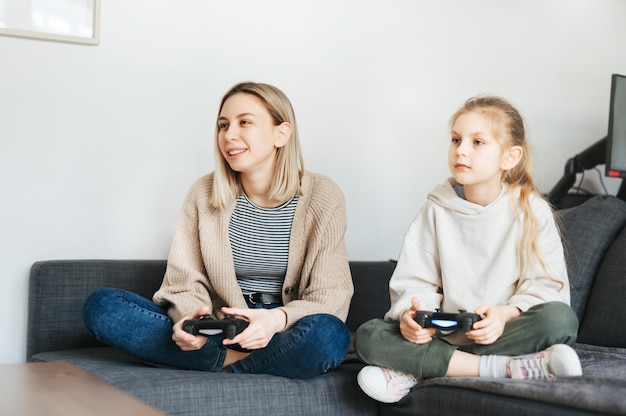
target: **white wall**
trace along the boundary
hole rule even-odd
[[[349,224],[347,240],[350,259],[382,260],[397,257],[404,232],[429,190],[447,176],[446,158],[448,117],[468,96],[492,92],[510,99],[525,114],[536,153],[537,181],[545,192],[559,179],[566,160],[607,134],[610,73],[625,73],[626,2],[619,0],[443,0],[314,0],[234,0],[228,1],[104,0],[99,47],[0,37],[0,272],[4,293],[0,307],[0,362],[19,362],[25,359],[28,272],[36,260],[80,258],[165,258],[182,199],[193,180],[212,169],[212,134],[218,102],[224,92],[237,81],[252,80],[273,83],[285,91],[296,109],[308,169],[328,174],[343,188],[347,201]],[[618,183],[607,181],[610,190]]]

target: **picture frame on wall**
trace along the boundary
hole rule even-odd
[[[100,41],[100,0],[0,0],[0,35],[92,45],[98,45]]]

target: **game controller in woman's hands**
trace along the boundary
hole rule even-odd
[[[196,319],[185,320],[183,323],[183,330],[193,335],[218,336],[224,336],[229,339],[233,339],[236,335],[240,333],[248,326],[249,322],[243,319],[237,318],[230,315],[225,315],[223,319],[215,319],[210,315],[204,315]]]

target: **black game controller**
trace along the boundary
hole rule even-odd
[[[477,314],[461,310],[457,313],[446,313],[442,312],[438,309],[436,312],[426,311],[417,311],[413,319],[423,328],[434,328],[445,331],[454,331],[460,328],[463,332],[467,332],[471,330],[474,323],[482,319],[482,316]]]
[[[196,319],[185,320],[183,323],[183,330],[193,335],[218,336],[225,335],[225,338],[232,339],[246,328],[249,323],[245,319],[236,318],[231,315],[225,315],[223,319],[215,319],[210,315],[204,315]]]

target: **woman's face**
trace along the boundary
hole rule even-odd
[[[281,131],[281,125],[275,125],[272,117],[262,101],[256,96],[244,93],[237,93],[228,98],[224,103],[217,120],[218,136],[218,143],[221,154],[233,170],[239,172],[243,175],[271,175],[273,172],[276,152],[278,148],[285,145],[286,141]]]

